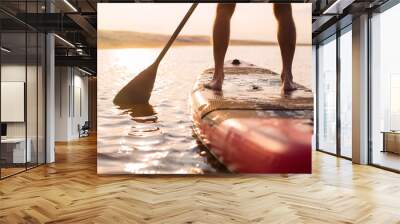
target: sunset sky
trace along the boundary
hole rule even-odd
[[[130,31],[165,34],[171,35],[191,5],[186,3],[98,3],[98,30],[113,30]],[[276,21],[273,14],[271,3],[241,3],[236,5],[236,10],[233,16],[231,26],[231,39],[248,39],[253,40],[276,41]],[[180,34],[193,35],[211,35],[216,5],[215,3],[201,3],[196,9]],[[294,17],[297,29],[297,43],[311,43],[311,4],[297,3],[299,4],[292,4]]]

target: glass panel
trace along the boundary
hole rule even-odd
[[[400,20],[400,4],[380,14],[375,14],[371,20],[372,32],[372,52],[371,97],[371,115],[372,159],[372,163],[393,169],[400,170],[400,105],[399,101],[400,87],[400,64],[398,60],[398,52],[400,52],[400,44],[397,43],[400,38],[400,32],[395,28]]]
[[[27,149],[31,151],[30,156],[28,160],[27,167],[29,168],[37,166],[38,154],[38,137],[37,139],[38,131],[38,68],[37,66],[38,62],[38,35],[36,31],[28,29],[27,32],[27,83],[26,103],[27,105],[26,109],[27,113]],[[27,13],[38,13],[38,6],[37,1],[27,2]],[[29,18],[31,23],[35,23],[38,21],[32,21],[38,17]]]
[[[38,163],[41,164],[45,163],[45,106],[45,56],[46,58],[45,49],[45,35],[40,33],[39,32],[38,39],[38,80],[38,136]]]
[[[350,158],[352,157],[352,34],[351,30],[341,35],[340,40],[340,117],[341,125],[340,123],[341,130],[340,135],[341,133],[340,139],[341,147],[340,145],[341,155]]]
[[[38,145],[37,141],[38,123],[38,118],[37,120],[38,112],[37,102],[38,94],[37,96],[38,90],[37,86],[38,76],[37,78],[38,70],[37,66],[38,60],[37,53],[37,42],[38,40],[36,32],[28,32],[27,35],[28,40],[27,53],[28,53],[27,58],[28,59],[27,64],[27,97],[26,101],[27,105],[27,134],[28,150],[30,147],[30,158],[28,161],[28,168],[32,167],[37,165],[37,161],[38,153],[37,155]]]
[[[22,13],[26,11],[26,1],[24,0],[4,0],[0,1],[0,6],[8,11],[14,12],[17,13]]]
[[[332,153],[336,153],[336,37],[334,36],[325,43],[321,44],[318,49],[318,103],[318,149]]]
[[[25,111],[26,77],[26,32],[14,33],[2,33],[1,35],[1,46],[2,44],[1,57],[1,121],[4,129],[2,134],[1,147],[2,177],[8,176],[24,170],[26,165],[26,161],[30,159],[30,150],[26,151],[26,126]]]

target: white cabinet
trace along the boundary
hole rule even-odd
[[[10,151],[12,155],[12,163],[20,163],[31,162],[32,158],[31,147],[32,149],[32,143],[31,139],[28,138],[25,143],[25,138],[7,138],[1,140],[2,148],[4,147],[7,149],[3,151]],[[25,150],[25,144],[27,144],[26,151]]]

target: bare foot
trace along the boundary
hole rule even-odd
[[[294,82],[290,81],[284,81],[282,85],[282,90],[286,93],[293,91],[297,89],[296,84],[295,86]]]
[[[204,87],[208,89],[219,91],[223,90],[222,89],[222,83],[221,81],[214,80],[210,81],[211,82],[205,84]]]
[[[282,73],[281,76],[282,86],[282,90],[284,93],[288,93],[297,89],[297,87],[293,81],[293,77],[291,73]]]
[[[222,90],[222,86],[224,78],[224,74],[222,73],[216,74],[218,73],[214,73],[214,76],[212,80],[204,85],[204,87],[213,90],[220,91]]]

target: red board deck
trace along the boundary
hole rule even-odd
[[[222,91],[214,91],[204,88],[203,84],[211,79],[213,69],[208,69],[199,76],[191,96],[191,106],[194,129],[198,137],[211,152],[230,170],[237,173],[311,173],[311,146],[313,107],[313,99],[311,91],[305,87],[297,84],[299,88],[289,94],[283,94],[280,89],[280,75],[271,71],[245,62],[236,65],[229,61],[225,65],[225,79]]]

